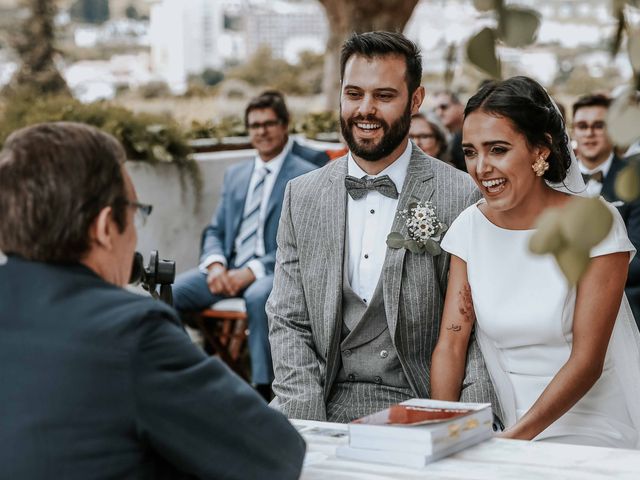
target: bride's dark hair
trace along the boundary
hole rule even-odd
[[[543,146],[549,148],[550,154],[547,159],[549,166],[543,177],[550,182],[559,183],[563,181],[571,164],[570,147],[563,118],[542,86],[532,79],[524,76],[518,76],[502,81],[491,81],[482,86],[478,92],[471,97],[466,106],[464,113],[465,118],[474,111],[479,110],[495,116],[509,118],[516,130],[525,136],[529,146]]]

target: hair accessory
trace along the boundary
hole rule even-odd
[[[536,176],[540,177],[544,175],[544,174],[549,168],[549,164],[546,160],[544,156],[540,156],[532,166],[533,171],[535,172]]]

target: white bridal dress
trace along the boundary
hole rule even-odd
[[[512,230],[501,228],[490,222],[478,208],[481,201],[463,211],[450,227],[442,242],[442,248],[465,261],[476,315],[476,335],[502,408],[505,426],[511,426],[530,408],[569,357],[572,346],[572,329],[577,290],[569,287],[552,255],[538,256],[528,252],[528,241],[535,230]],[[640,336],[627,301],[624,296],[609,346],[602,376],[579,403],[535,438],[566,443],[631,448],[638,447],[640,424]],[[629,252],[630,260],[636,251],[627,236],[625,225],[616,208],[609,206],[614,216],[614,227],[606,239],[591,251],[592,257],[618,252]]]

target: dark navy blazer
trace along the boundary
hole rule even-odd
[[[10,257],[6,265],[0,265],[0,479],[148,479],[217,478],[222,479],[299,478],[305,448],[304,442],[284,416],[268,407],[252,388],[228,370],[224,364],[194,346],[182,328],[174,310],[161,303],[108,284],[83,265],[57,266]]]
[[[614,156],[612,164],[610,169],[603,181],[603,185],[601,194],[608,202],[618,202],[618,209],[625,223],[629,238],[638,252],[630,264],[625,291],[635,317],[637,323],[640,327],[640,199],[629,203],[621,201],[615,192],[615,181],[618,173],[628,165],[627,161]]]
[[[229,167],[225,173],[221,198],[216,211],[212,218],[211,223],[205,229],[202,235],[200,262],[204,261],[208,256],[214,254],[224,256],[228,265],[232,265],[234,253],[234,244],[239,231],[249,187],[255,163],[254,158]],[[264,265],[266,274],[273,274],[277,246],[276,237],[284,196],[285,188],[289,180],[315,169],[317,167],[289,151],[284,160],[269,199],[264,227],[265,255],[259,259]]]

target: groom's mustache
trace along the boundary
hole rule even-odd
[[[380,124],[384,132],[388,131],[389,127],[388,123],[372,114],[365,116],[358,114],[358,115],[351,117],[347,119],[347,123],[349,127],[353,127],[356,123],[364,121],[373,122]]]

